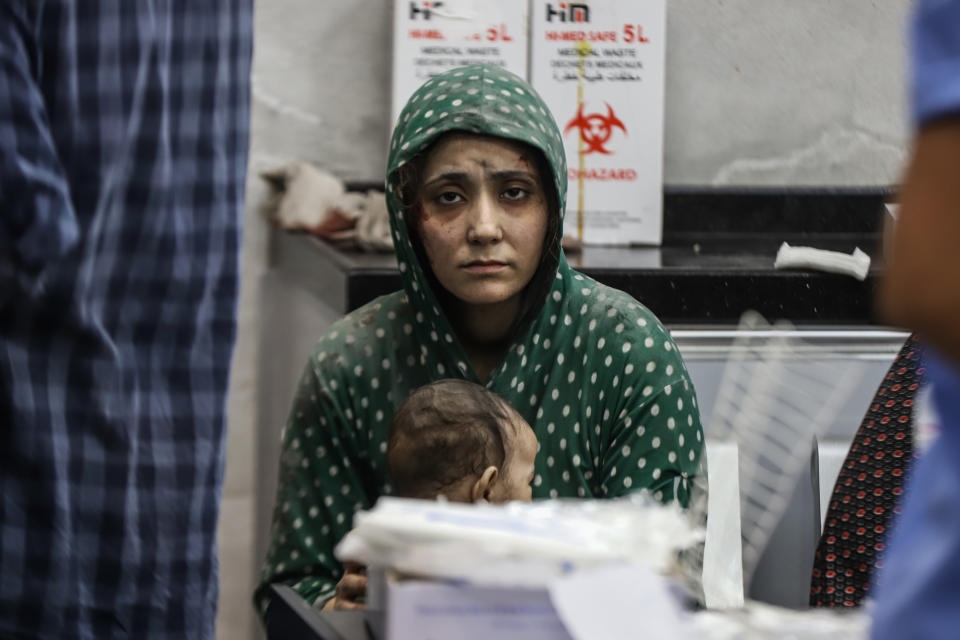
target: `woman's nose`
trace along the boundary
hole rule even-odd
[[[474,200],[474,205],[471,209],[467,237],[468,241],[475,244],[497,243],[503,238],[503,234],[496,199],[485,195]]]

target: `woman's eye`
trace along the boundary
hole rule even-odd
[[[505,199],[510,200],[518,200],[522,199],[526,196],[528,192],[524,189],[519,187],[514,187],[508,189],[504,191],[502,195]]]
[[[454,204],[459,202],[463,199],[458,193],[450,191],[439,194],[436,198],[436,201],[441,204]]]

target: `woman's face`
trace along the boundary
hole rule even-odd
[[[492,137],[456,133],[441,139],[430,152],[426,160],[418,193],[420,211],[417,221],[417,230],[431,267],[439,283],[467,306],[482,306],[516,302],[538,267],[547,227],[547,202],[536,166],[534,152],[518,142]]]

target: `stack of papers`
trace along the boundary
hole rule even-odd
[[[690,517],[675,505],[661,505],[642,493],[628,498],[602,501],[559,500],[501,505],[469,505],[383,497],[371,511],[357,514],[355,527],[337,547],[337,556],[368,565],[368,607],[386,609],[388,640],[429,637],[455,637],[467,640],[495,637],[505,640],[616,640],[636,637],[638,620],[643,620],[644,638],[677,640],[688,637],[688,615],[683,608],[688,597],[676,580],[682,574],[681,551],[702,544],[703,531],[691,525]]]
[[[337,557],[418,576],[470,582],[474,584],[545,587],[556,577],[584,569],[615,565],[641,564],[660,574],[672,574],[678,553],[703,541],[703,530],[692,526],[686,513],[674,504],[663,506],[641,493],[621,500],[558,500],[500,505],[448,503],[385,497],[370,511],[356,514],[355,527],[337,546]]]

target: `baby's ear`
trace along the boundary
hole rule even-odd
[[[499,471],[497,467],[491,465],[486,468],[471,489],[471,502],[489,502],[491,491],[497,480],[499,475]]]

